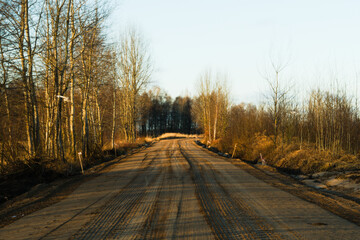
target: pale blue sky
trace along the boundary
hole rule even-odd
[[[177,0],[123,0],[118,2],[111,18],[111,32],[115,38],[126,26],[134,26],[140,29],[149,44],[155,67],[152,84],[159,86],[174,97],[188,92],[192,95],[196,94],[196,82],[201,72],[209,68],[228,74],[234,103],[249,102],[257,103],[263,100],[263,94],[266,90],[267,84],[261,74],[265,71],[269,62],[269,55],[280,55],[291,60],[283,75],[283,81],[290,79],[301,93],[307,92],[312,88],[320,86],[325,88],[336,79],[341,87],[345,87],[354,93],[356,72],[360,72],[360,1],[352,0]]]

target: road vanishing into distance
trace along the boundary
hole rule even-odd
[[[215,155],[195,144],[194,139],[169,139],[159,141],[150,147],[120,160],[98,176],[83,183],[64,200],[26,216],[0,229],[0,239],[201,239],[360,239],[360,227],[325,210],[268,184],[251,175],[234,164],[228,159]]]

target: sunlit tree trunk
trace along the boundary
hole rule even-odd
[[[74,53],[76,34],[75,21],[75,17],[74,4],[72,0],[70,7],[71,5],[71,20],[70,24],[71,28],[71,38],[69,47],[69,51],[70,75],[70,118],[69,122],[70,140],[71,149],[73,161],[75,162],[77,157],[76,141],[75,124],[75,77],[74,66],[75,64]]]
[[[27,14],[25,13],[27,9],[26,4],[27,6],[27,1],[21,1],[20,24],[20,35],[18,40],[19,48],[19,53],[21,64],[21,76],[23,84],[24,105],[25,115],[26,115],[25,119],[27,139],[28,151],[30,157],[34,157],[34,147],[33,130],[31,124],[31,108],[30,103],[29,88],[27,72],[27,67],[25,53],[25,46],[24,44],[25,40],[26,18]]]
[[[115,149],[115,142],[116,126],[116,87],[114,83],[113,90],[113,102],[112,107],[113,105],[112,118],[112,125],[111,142],[111,148],[114,149]],[[116,155],[116,152],[115,153]]]

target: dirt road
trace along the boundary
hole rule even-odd
[[[302,200],[288,193],[273,187],[249,174],[225,159],[212,155],[195,144],[193,140],[185,139],[162,140],[147,149],[124,159],[112,166],[110,170],[83,184],[64,200],[20,219],[13,223],[0,229],[0,239],[179,239],[328,239],[358,239],[360,235],[360,227],[341,218],[315,205]]]

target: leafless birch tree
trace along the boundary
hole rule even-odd
[[[123,121],[123,128],[126,141],[134,142],[136,139],[138,112],[138,98],[141,91],[146,87],[149,82],[152,70],[151,60],[144,41],[139,33],[134,30],[130,30],[123,35],[118,48],[118,64],[117,62],[118,75],[120,80],[121,90],[123,97],[122,101]]]

